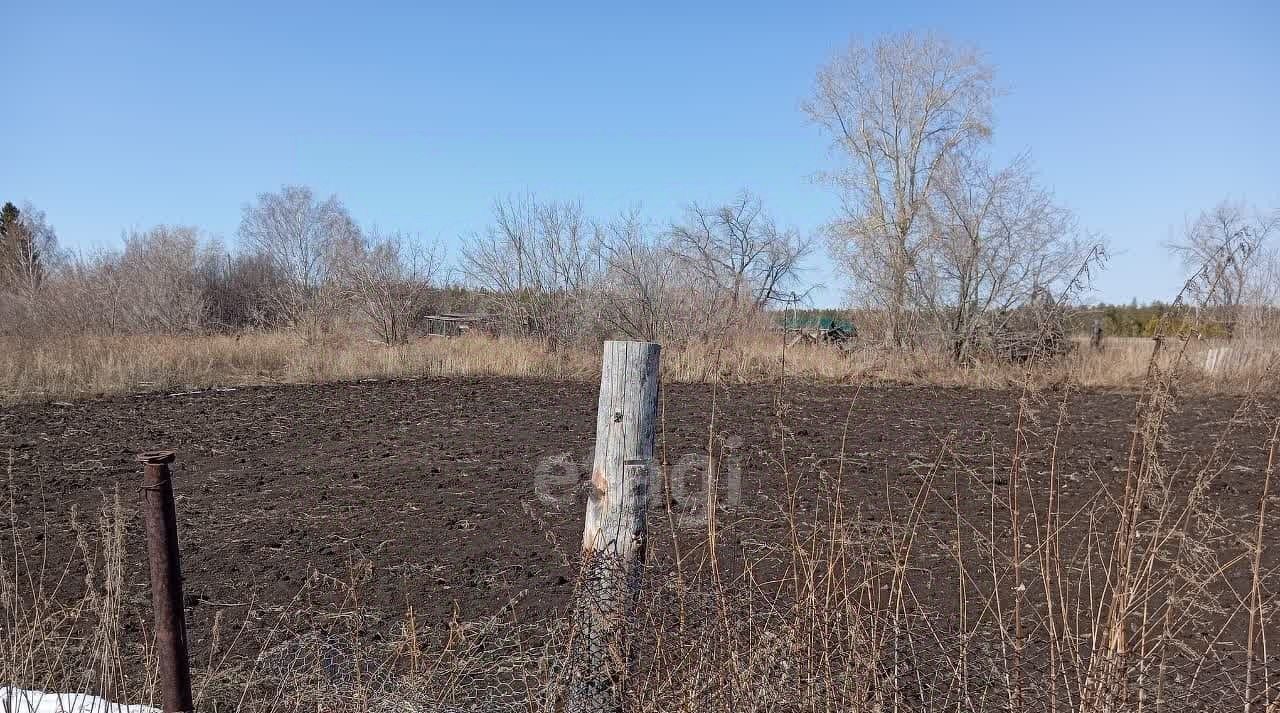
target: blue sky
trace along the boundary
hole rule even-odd
[[[984,48],[1009,94],[998,101],[994,150],[1003,157],[1030,150],[1043,179],[1088,227],[1110,236],[1115,257],[1098,282],[1098,298],[1116,301],[1168,297],[1178,289],[1178,267],[1158,245],[1191,214],[1229,196],[1280,209],[1280,2],[1124,3],[631,3],[623,10],[604,3],[459,4],[119,3],[15,3],[5,8],[1,51],[6,107],[0,114],[0,199],[30,200],[46,211],[65,245],[80,248],[115,244],[122,230],[164,223],[194,224],[232,241],[242,205],[259,193],[297,182],[341,197],[359,222],[438,238],[455,253],[459,236],[484,227],[494,197],[528,191],[549,199],[581,198],[590,214],[606,216],[638,203],[657,221],[676,215],[684,202],[726,199],[743,186],[758,192],[780,222],[811,232],[835,213],[837,199],[811,176],[833,164],[824,139],[798,109],[820,64],[852,38],[905,30],[935,30]],[[808,278],[831,285],[819,301],[840,301],[839,279],[816,258]]]

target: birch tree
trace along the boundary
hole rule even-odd
[[[44,213],[29,203],[24,203],[21,210],[7,201],[0,210],[0,291],[28,301],[32,300],[42,284],[50,268],[58,259],[57,237],[55,231],[48,223]]]
[[[118,275],[125,278],[128,299],[125,307],[126,323],[130,330],[139,333],[176,334],[200,332],[206,325],[208,306],[198,275],[203,262],[218,249],[203,237],[198,229],[190,226],[167,226],[161,225],[144,232],[130,232],[124,238],[124,249],[117,262]]]
[[[343,261],[357,255],[361,246],[360,231],[336,195],[322,201],[306,186],[285,186],[280,192],[259,194],[257,201],[244,207],[238,234],[244,248],[269,260],[280,280],[273,288],[273,298],[277,312],[283,315],[289,326],[300,329],[310,337],[326,329],[337,315],[341,295],[335,277]]]

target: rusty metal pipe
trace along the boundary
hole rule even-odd
[[[176,458],[171,451],[154,451],[139,454],[138,459],[144,466],[142,495],[150,573],[157,653],[164,713],[189,713],[193,707],[175,506],[169,465]]]

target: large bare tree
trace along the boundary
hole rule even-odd
[[[811,252],[812,243],[794,230],[780,228],[764,209],[761,200],[745,189],[729,202],[710,207],[692,203],[686,208],[684,219],[669,228],[670,249],[684,269],[730,313],[741,316],[758,312],[782,299],[801,271],[803,259]]]
[[[1188,274],[1200,274],[1205,278],[1191,282],[1204,290],[1199,296],[1201,303],[1219,313],[1228,336],[1236,336],[1238,326],[1256,330],[1259,316],[1268,314],[1280,295],[1275,279],[1277,271],[1277,252],[1272,240],[1280,224],[1280,214],[1263,212],[1241,201],[1223,200],[1212,209],[1204,211],[1185,224],[1181,236],[1165,244],[1168,250],[1181,261]]]
[[[280,279],[273,289],[276,311],[284,316],[289,326],[302,329],[308,336],[323,331],[339,311],[341,292],[334,278],[343,262],[359,254],[362,244],[358,227],[337,197],[331,196],[323,201],[316,198],[312,190],[304,186],[285,186],[279,193],[260,193],[256,202],[244,206],[238,234],[244,248],[269,260]]]
[[[976,49],[958,45],[938,35],[909,33],[884,37],[870,43],[855,42],[819,70],[812,96],[803,105],[808,115],[828,136],[844,164],[826,177],[839,189],[844,214],[826,228],[830,251],[853,280],[854,294],[868,305],[886,311],[886,341],[897,346],[905,341],[911,270],[928,234],[919,216],[926,210],[946,159],[965,146],[986,140],[991,133],[992,101],[996,93],[992,69]]]

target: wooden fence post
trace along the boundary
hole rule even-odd
[[[175,508],[169,465],[175,458],[172,452],[156,451],[139,454],[138,459],[144,466],[142,493],[153,607],[158,664],[162,691],[162,712],[167,713],[188,713],[193,708]]]
[[[646,538],[646,513],[658,415],[659,366],[660,344],[623,341],[605,341],[596,428],[596,443],[584,532],[580,581],[574,605],[574,630],[569,663],[567,712],[572,713],[613,713],[622,709],[624,681],[632,660],[626,637],[642,580]]]

